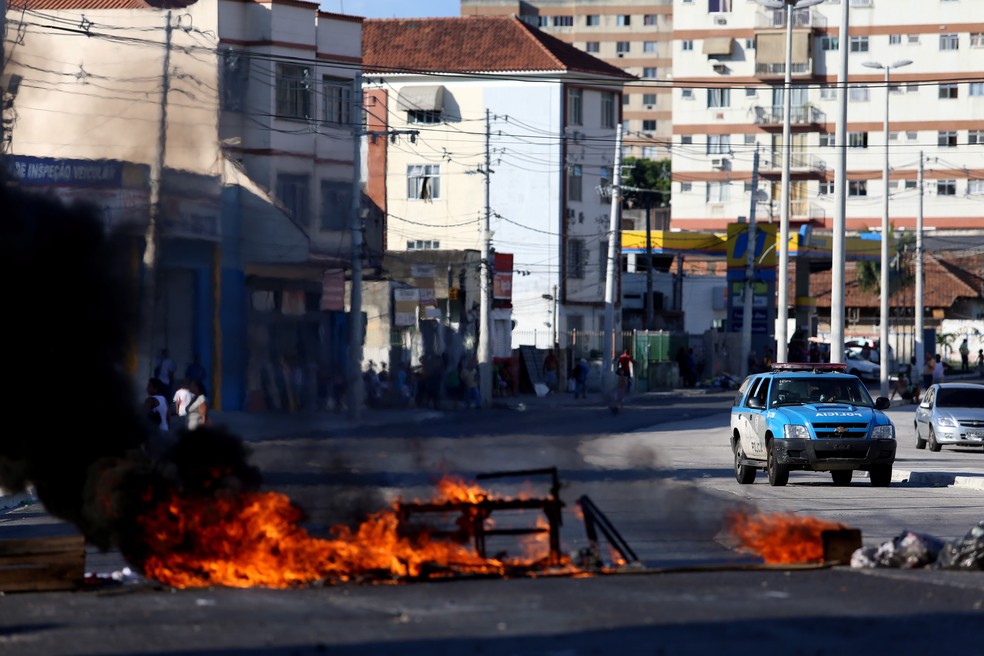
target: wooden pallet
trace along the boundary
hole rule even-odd
[[[81,587],[84,577],[85,555],[85,543],[82,535],[0,540],[0,592],[50,591],[55,590],[73,590]]]

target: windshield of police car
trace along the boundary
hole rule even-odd
[[[872,407],[874,404],[868,391],[856,377],[846,377],[813,376],[815,377],[776,377],[770,395],[769,406],[805,404],[845,404]]]

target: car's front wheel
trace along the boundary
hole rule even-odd
[[[837,486],[846,486],[851,483],[853,476],[853,470],[835,470],[831,472],[834,485]]]
[[[892,465],[880,465],[871,468],[869,471],[869,478],[872,486],[877,487],[886,487],[890,485],[892,476]]]
[[[939,452],[941,449],[941,444],[937,441],[935,435],[935,431],[931,425],[928,430],[928,440],[929,450],[933,452]]]
[[[757,473],[755,468],[741,463],[745,456],[739,439],[735,441],[733,450],[734,454],[734,460],[735,476],[738,483],[744,485],[753,483]]]
[[[767,453],[767,471],[769,484],[772,486],[786,486],[789,476],[789,466],[779,463],[775,455],[775,449],[770,441]]]

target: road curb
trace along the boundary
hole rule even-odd
[[[972,476],[964,476],[941,472],[919,472],[900,470],[894,470],[892,478],[892,483],[907,483],[911,486],[920,487],[955,487],[965,489],[984,490],[984,477]]]

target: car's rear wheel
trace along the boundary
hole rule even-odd
[[[853,470],[835,470],[831,472],[834,485],[837,486],[846,486],[851,483],[853,476]]]
[[[767,453],[767,465],[768,481],[771,486],[786,486],[789,476],[789,467],[777,461],[771,441]]]
[[[922,438],[920,432],[918,422],[915,422],[916,443],[915,444],[916,449],[925,449],[927,444],[926,440]]]
[[[869,471],[869,478],[872,486],[877,487],[886,487],[890,485],[892,476],[892,465],[880,465],[871,468]]]
[[[935,431],[931,425],[928,429],[928,442],[929,450],[933,452],[939,452],[941,449],[941,444],[937,441],[935,435]]]
[[[756,477],[757,472],[755,468],[747,465],[741,464],[741,460],[745,458],[740,439],[735,441],[733,450],[734,454],[734,459],[735,475],[736,479],[739,484],[752,484]]]

